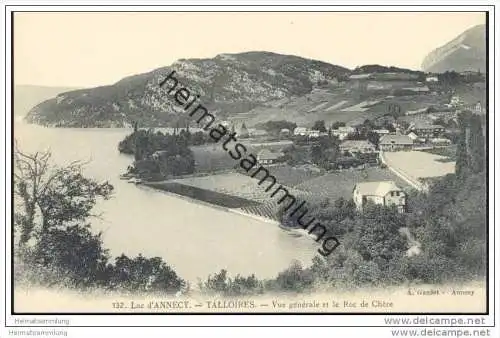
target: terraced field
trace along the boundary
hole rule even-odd
[[[200,177],[195,177],[171,180],[164,184],[170,185],[166,190],[183,195],[187,192],[189,197],[198,198],[192,194],[193,191],[203,197],[203,201],[232,208],[237,208],[244,212],[271,219],[277,220],[277,212],[279,208],[278,202],[284,193],[280,192],[273,197],[270,196],[276,188],[282,185],[287,189],[289,193],[298,199],[311,200],[310,196],[314,195],[313,193],[296,189],[291,186],[309,179],[317,177],[318,173],[313,173],[304,169],[297,169],[287,166],[280,166],[276,172],[274,167],[269,168],[272,175],[277,174],[277,184],[270,190],[266,192],[265,190],[269,185],[268,180],[259,185],[259,179],[238,173],[226,173]],[[234,203],[227,200],[227,196],[233,196],[235,200]],[[179,186],[188,188],[179,189]]]
[[[223,174],[220,174],[202,177],[197,177],[178,179],[170,181],[181,184],[207,190],[230,195],[253,201],[267,203],[271,198],[270,196],[275,188],[267,192],[265,190],[269,185],[267,181],[260,185],[258,180],[242,174],[236,173],[227,173]],[[292,188],[288,188],[291,194],[296,191]],[[278,184],[274,186],[278,188]]]
[[[226,194],[209,190],[203,189],[197,187],[180,184],[176,182],[152,182],[145,185],[158,189],[205,202],[216,205],[229,208],[236,208],[254,206],[259,205],[259,203],[246,199],[237,197],[233,195]]]
[[[304,168],[295,168],[285,165],[267,168],[277,179],[277,183],[270,191],[264,191],[269,185],[269,179],[259,186],[259,178],[253,178],[245,174],[233,172],[217,174],[206,176],[177,179],[156,183],[158,188],[194,198],[210,203],[240,210],[244,212],[271,219],[276,220],[279,207],[278,201],[284,195],[281,191],[272,198],[271,195],[279,185],[283,185],[297,201],[304,201],[309,204],[319,202],[327,198],[333,201],[341,197],[352,198],[352,190],[357,182],[392,180],[404,189],[410,186],[387,169],[375,168],[369,168],[362,170],[345,170],[324,175]]]
[[[238,209],[243,212],[256,215],[262,217],[268,218],[269,219],[278,221],[279,219],[277,213],[278,209],[277,207],[277,203],[273,202],[269,202],[267,203],[263,203],[259,205],[251,205],[245,206]]]
[[[347,170],[335,172],[320,176],[313,177],[294,186],[290,191],[298,201],[304,201],[309,204],[319,203],[327,198],[333,201],[342,197],[348,199],[352,198],[352,194],[355,184],[359,182],[363,182],[392,180],[403,189],[407,190],[411,189],[408,183],[397,176],[387,169],[375,168],[369,168],[362,170]],[[242,211],[277,220],[276,214],[279,209],[278,201],[279,197],[273,199],[269,198],[267,202],[262,201],[263,205],[250,205],[240,208]]]

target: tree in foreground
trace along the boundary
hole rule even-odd
[[[83,175],[83,162],[74,162],[62,167],[55,166],[50,162],[51,152],[38,152],[31,154],[23,152],[16,146],[14,153],[14,199],[15,203],[14,228],[16,246],[14,271],[18,281],[39,284],[83,288],[94,287],[130,291],[177,292],[187,285],[160,257],[146,258],[140,255],[132,259],[122,254],[111,264],[108,250],[103,247],[101,233],[94,233],[87,221],[93,216],[92,210],[99,199],[110,199],[114,187],[107,182],[99,182]]]

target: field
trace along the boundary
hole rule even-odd
[[[368,88],[363,89],[356,80],[330,88],[315,88],[310,94],[298,97],[280,99],[255,108],[241,116],[235,115],[228,118],[234,118],[241,122],[245,121],[248,127],[263,122],[273,120],[286,120],[295,122],[300,126],[311,126],[314,120],[325,120],[327,125],[336,121],[350,123],[361,123],[368,118],[375,118],[388,112],[388,105],[393,104],[400,105],[402,112],[416,110],[430,106],[448,103],[449,99],[448,95],[425,93],[416,93],[412,95],[391,95],[391,89],[419,87],[415,81],[376,81],[370,81]]]
[[[197,177],[180,178],[154,184],[153,187],[201,200],[210,203],[230,208],[236,208],[242,211],[271,219],[276,219],[276,213],[279,208],[277,202],[284,195],[282,191],[272,198],[271,195],[276,188],[282,185],[298,200],[310,203],[317,203],[327,198],[333,201],[341,197],[348,199],[352,198],[352,192],[356,183],[374,181],[391,180],[404,189],[410,188],[408,184],[389,170],[375,167],[358,170],[346,170],[323,174],[318,170],[302,167],[292,167],[288,165],[267,166],[271,175],[276,176],[276,185],[269,191],[264,190],[269,187],[270,179],[259,185],[259,181],[263,175],[253,178],[243,173],[229,172]]]
[[[455,169],[455,162],[449,161],[447,157],[433,154],[422,151],[402,151],[400,152],[385,152],[384,155],[387,161],[388,165],[392,166],[413,178],[426,178],[443,176],[450,173],[454,173]]]
[[[410,185],[387,169],[375,168],[369,168],[361,170],[347,170],[335,172],[305,180],[289,191],[299,200],[308,203],[317,203],[322,201],[327,198],[332,202],[342,197],[346,199],[351,199],[355,183],[362,182],[391,180],[404,190],[411,190]],[[278,210],[277,199],[268,198],[262,205],[258,205],[244,206],[241,210],[261,216],[276,219],[276,211]]]
[[[304,166],[299,166],[295,167],[287,164],[279,164],[277,165],[270,165],[264,166],[269,172],[269,173],[275,177],[278,183],[289,187],[293,187],[303,182],[321,175],[320,169],[313,170],[308,168]],[[238,172],[244,175],[248,176],[254,173],[255,171],[254,169],[247,174],[243,169],[239,169]],[[259,175],[255,179],[260,179],[264,174],[259,173]]]
[[[394,181],[397,185],[403,189],[408,189],[409,187],[408,183],[404,181],[387,169],[374,167],[361,170],[344,170],[331,173],[309,180],[298,185],[295,188],[305,192],[304,197],[309,199],[320,200],[327,198],[333,201],[341,197],[348,199],[352,198],[353,189],[356,183],[360,182],[381,181],[390,180]]]
[[[157,183],[146,183],[147,186],[177,194],[220,206],[231,208],[239,208],[245,206],[249,206],[259,204],[256,202],[234,196],[214,191],[198,188],[199,187],[185,185],[174,182],[159,182]]]
[[[239,208],[241,211],[270,219],[277,220],[276,212],[278,211],[277,202],[282,195],[271,197],[272,192],[283,182],[278,181],[274,188],[267,192],[265,190],[268,185],[267,181],[260,185],[258,180],[242,174],[236,173],[226,173],[200,177],[195,177],[171,180],[167,182],[163,182],[148,184],[149,186],[181,195],[197,199],[209,203],[230,208]],[[305,193],[287,186],[288,191],[293,195],[300,196]],[[298,175],[293,180],[298,181]],[[300,176],[304,178],[313,176]],[[283,172],[281,177],[284,177]]]
[[[265,190],[269,185],[268,180],[261,185],[259,185],[259,180],[239,173],[222,173],[224,174],[219,174],[201,177],[195,177],[172,180],[168,182],[173,182],[202,189],[230,195],[249,200],[259,202],[268,202],[272,193],[275,188],[267,192]],[[292,193],[297,192],[292,188],[287,189]],[[282,182],[278,181],[276,187]]]
[[[232,168],[238,163],[233,159],[231,158],[227,152],[223,149],[221,144],[209,144],[211,145],[194,146],[190,148],[193,152],[195,160],[195,167],[197,172],[214,172],[219,170],[223,170]]]
[[[456,145],[450,145],[452,146],[436,148],[427,150],[424,151],[431,154],[439,155],[445,157],[442,159],[436,159],[436,161],[443,162],[452,162],[456,161]]]
[[[295,122],[299,125],[305,126],[310,125],[312,121],[324,119],[328,123],[335,121],[342,121],[346,122],[363,115],[363,112],[357,112],[353,111],[345,112],[339,111],[343,108],[357,104],[363,101],[353,97],[352,93],[348,92],[343,88],[326,90],[324,89],[316,89],[304,96],[281,100],[268,103],[264,106],[257,107],[246,114],[245,119],[248,126],[252,126],[262,122],[273,120],[286,120]]]
[[[218,143],[191,147],[195,160],[195,167],[197,172],[216,172],[220,170],[224,170],[231,169],[238,165],[239,165],[239,160],[234,160],[227,151],[222,148],[223,142],[222,140]],[[251,140],[246,140],[242,142],[247,148],[247,154],[252,153],[255,157],[262,148],[266,148],[276,152],[293,143],[290,141],[272,142],[262,143],[252,143]],[[227,149],[232,149],[230,144]]]

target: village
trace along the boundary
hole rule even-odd
[[[266,167],[273,176],[294,195],[318,203],[325,200],[334,201],[340,198],[352,199],[360,211],[368,201],[384,205],[395,205],[399,212],[406,212],[406,195],[410,190],[427,191],[433,179],[454,172],[456,144],[459,131],[457,117],[460,112],[467,111],[484,116],[485,110],[480,101],[473,104],[465,103],[458,94],[451,94],[447,103],[416,110],[404,110],[398,104],[386,103],[386,113],[363,121],[335,122],[328,126],[324,121],[315,121],[311,126],[300,126],[288,121],[270,121],[260,125],[249,127],[243,122],[239,125],[224,119],[220,124],[238,135],[238,139],[256,154],[257,162]],[[191,147],[195,161],[195,172],[188,175],[173,177],[165,181],[147,183],[147,185],[255,217],[274,221],[278,220],[276,201],[270,201],[267,195],[257,182],[243,170],[216,144],[207,143]],[[151,156],[159,157],[158,152]],[[435,80],[431,76],[427,81]]]

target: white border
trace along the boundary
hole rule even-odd
[[[493,49],[493,42],[498,30],[494,25],[494,12],[492,6],[469,6],[465,7],[441,6],[424,7],[392,6],[360,6],[356,7],[348,6],[323,6],[319,7],[303,6],[299,7],[279,6],[267,7],[229,6],[225,7],[213,6],[199,6],[195,7],[179,6],[166,7],[162,6],[147,7],[141,6],[100,6],[96,7],[68,6],[49,7],[45,6],[37,6],[21,7],[15,5],[28,3],[24,1],[18,1],[12,6],[4,7],[4,15],[6,15],[6,31],[2,38],[7,38],[2,45],[7,49],[6,59],[7,65],[5,80],[1,90],[7,94],[2,104],[8,108],[5,113],[7,124],[2,120],[2,130],[6,130],[5,138],[2,138],[2,146],[10,146],[11,132],[10,128],[11,120],[11,113],[10,82],[11,78],[10,59],[10,11],[118,11],[240,11],[393,11],[489,11],[490,19],[489,33],[490,55],[489,62],[490,76],[490,140],[489,144],[490,150],[490,261],[490,316],[477,316],[486,318],[487,326],[493,326],[494,301],[497,307],[500,303],[498,293],[493,296],[493,275],[495,258],[499,251],[494,252],[494,243],[498,241],[499,231],[494,234],[493,222],[494,218],[494,210],[497,204],[494,198],[493,180],[491,176],[494,171],[494,135],[493,131],[495,126],[494,111],[494,98],[493,83],[494,75],[498,75],[498,68],[494,66]],[[56,316],[61,319],[70,319],[70,326],[90,326],[113,325],[121,326],[136,325],[150,326],[154,325],[169,326],[296,326],[351,326],[355,327],[366,326],[385,326],[384,319],[392,316],[376,315],[169,315],[108,315],[104,316],[88,315],[80,316]],[[10,216],[10,181],[2,181],[1,185],[7,184],[5,192],[7,215],[2,214],[6,220],[7,238],[11,237]],[[377,332],[389,333],[387,329],[366,328],[362,330],[372,336]],[[7,174],[4,169],[1,165],[2,176],[10,175],[11,158],[6,154]],[[7,313],[10,313],[10,283],[7,283],[7,293],[6,297]],[[3,230],[1,235],[3,242],[7,244],[7,256],[10,257],[10,241],[7,243]],[[2,258],[1,268],[2,274],[0,285],[3,291],[4,277],[4,262]],[[433,317],[460,318],[473,317],[472,316],[431,316]],[[335,332],[352,334],[352,330],[345,328]],[[6,325],[15,325],[13,317],[9,316]],[[313,335],[316,330],[309,328],[303,334]],[[7,267],[7,281],[10,281],[10,262]],[[45,316],[36,316],[36,318],[54,318],[53,314]],[[18,318],[32,318],[35,316],[14,316]],[[400,317],[415,318],[415,314]],[[86,3],[99,4],[99,1],[89,1]],[[290,333],[295,333],[300,330],[289,329]],[[62,1],[52,1],[51,4],[58,4]],[[361,1],[350,1],[359,5]],[[433,0],[422,3],[432,4]],[[99,328],[100,332],[104,332],[105,328]],[[463,1],[454,1],[455,5]],[[159,2],[147,2],[155,5]],[[324,1],[316,4],[323,4],[328,3]],[[225,1],[219,4],[229,3]],[[0,313],[4,313],[2,307]]]

